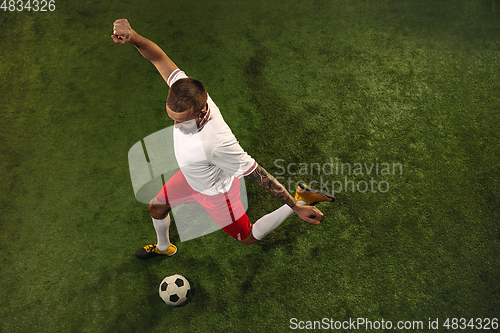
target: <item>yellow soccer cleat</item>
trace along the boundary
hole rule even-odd
[[[177,247],[175,245],[171,244],[170,245],[166,252],[162,252],[157,248],[156,244],[150,244],[152,245],[147,245],[140,249],[136,254],[137,258],[142,259],[148,259],[159,256],[170,256],[174,255],[177,251]]]
[[[301,182],[299,183],[295,193],[295,199],[298,201],[303,201],[310,205],[314,205],[319,202],[331,202],[335,201],[335,197],[331,194],[325,191],[319,190],[314,189]]]

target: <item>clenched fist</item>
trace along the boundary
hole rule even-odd
[[[118,44],[123,44],[130,41],[134,33],[134,32],[129,23],[127,19],[117,19],[113,24],[113,33],[111,36],[114,42]]]

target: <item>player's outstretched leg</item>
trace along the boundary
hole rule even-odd
[[[251,234],[247,239],[240,241],[243,245],[250,245],[260,240],[274,230],[287,218],[294,212],[288,205],[283,205],[282,207],[262,217],[253,224]],[[319,202],[331,202],[335,200],[334,196],[327,192],[310,188],[310,187],[303,183],[299,183],[295,195],[295,199],[300,203],[304,205],[314,205]]]
[[[157,243],[153,244],[147,245],[137,251],[136,256],[140,259],[148,259],[159,256],[173,256],[177,251],[177,247],[173,244],[170,243],[169,237],[170,215],[169,217],[170,206],[161,203],[154,198],[150,203],[149,208],[157,236]]]
[[[300,182],[296,190],[295,195],[295,199],[298,201],[302,201],[310,205],[314,205],[320,202],[331,202],[335,201],[335,197],[328,192],[321,190],[314,189],[308,186],[304,182]]]

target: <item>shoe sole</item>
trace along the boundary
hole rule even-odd
[[[298,185],[302,191],[311,193],[321,195],[329,199],[331,199],[332,200],[327,202],[334,202],[336,199],[333,195],[328,192],[320,190],[317,190],[309,187],[303,183],[299,183]],[[310,204],[310,205],[314,205],[320,202],[321,201],[317,201]]]

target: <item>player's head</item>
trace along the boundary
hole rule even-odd
[[[201,112],[205,110],[206,113],[207,92],[205,87],[202,82],[191,77],[180,79],[173,84],[170,88],[166,104],[169,117],[177,122],[181,122],[193,119],[199,118]]]

